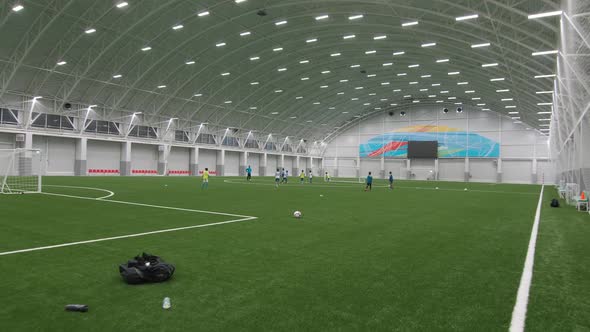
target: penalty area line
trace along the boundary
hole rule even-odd
[[[522,274],[517,294],[516,301],[512,314],[511,322],[509,330],[511,332],[523,332],[525,327],[527,308],[533,274],[534,259],[542,204],[544,188],[543,184],[540,194],[530,238],[526,257]]]
[[[205,224],[173,228],[160,230],[131,234],[109,237],[97,239],[73,242],[47,246],[17,250],[4,252],[0,252],[0,256],[10,255],[15,254],[28,252],[45,250],[64,247],[73,246],[92,243],[116,240],[120,239],[138,237],[162,233],[172,232],[191,229],[215,226],[246,221],[257,219],[257,217],[249,217],[245,218]]]

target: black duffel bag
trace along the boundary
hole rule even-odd
[[[134,257],[134,259],[130,260],[126,263],[119,265],[119,272],[124,281],[129,284],[137,284],[157,282],[162,282],[171,278],[175,270],[174,265],[164,262],[160,257],[146,253],[142,253],[142,255]]]

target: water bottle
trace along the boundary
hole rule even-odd
[[[163,309],[169,309],[171,306],[170,298],[169,297],[165,297],[163,301]]]

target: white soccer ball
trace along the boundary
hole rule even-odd
[[[467,191],[469,189],[465,188],[464,187],[464,191]]]
[[[293,214],[294,217],[296,218],[300,218],[302,215],[303,214],[299,211],[295,211]]]
[[[438,187],[434,188],[438,190],[440,188]]]

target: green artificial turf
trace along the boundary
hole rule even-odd
[[[540,187],[523,185],[398,181],[395,190],[388,190],[385,183],[377,179],[372,192],[364,192],[362,184],[318,181],[312,185],[293,182],[276,189],[272,178],[255,178],[251,184],[240,178],[211,178],[209,190],[201,190],[199,178],[190,177],[47,177],[43,184],[101,188],[116,192],[110,200],[213,211],[259,217],[254,220],[167,233],[0,256],[0,292],[4,304],[0,308],[0,331],[136,331],[141,328],[156,331],[330,331],[343,330],[500,331],[508,328],[525,257]],[[48,195],[4,195],[0,197],[0,252],[237,219],[233,217]],[[541,283],[534,274],[531,310],[527,324],[538,329],[553,316],[570,315],[578,321],[565,326],[587,326],[587,319],[568,297],[568,309],[547,309],[543,303],[559,301],[557,280],[569,280],[568,292],[575,285],[587,286],[577,297],[588,294],[588,283],[570,273],[584,273],[584,268],[570,266],[589,247],[571,223],[565,232],[578,243],[557,246],[542,237],[562,235],[560,230],[545,229],[549,219],[542,219],[538,252],[550,251],[547,262],[540,259],[534,269],[549,275]],[[178,267],[173,279],[166,283],[135,286],[123,284],[116,266],[142,251],[158,254]],[[106,193],[91,190],[46,186],[43,191],[75,196],[100,197]],[[66,313],[62,307],[69,303],[89,304],[89,313]],[[162,298],[170,296],[173,309],[162,310]],[[304,213],[300,220],[291,216],[296,209]],[[554,228],[566,223],[553,218]],[[563,269],[553,272],[557,260]],[[579,218],[573,211],[568,217]]]

